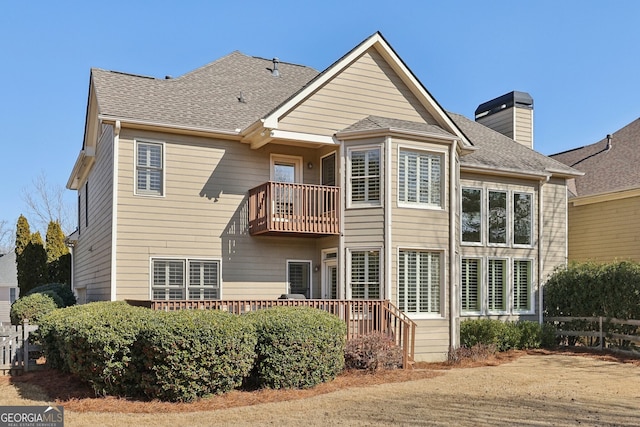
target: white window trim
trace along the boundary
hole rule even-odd
[[[216,257],[206,257],[192,256],[188,257],[182,256],[151,256],[149,259],[149,300],[154,300],[153,295],[153,260],[165,260],[184,261],[184,277],[185,281],[184,286],[185,294],[185,298],[188,299],[188,277],[189,273],[188,268],[190,261],[218,262],[218,292],[219,296],[217,300],[223,300],[223,288],[222,265],[222,258]],[[199,300],[191,300],[194,301],[201,301]]]
[[[419,148],[410,145],[398,144],[396,156],[397,160],[396,165],[397,178],[396,187],[397,198],[396,199],[398,207],[404,208],[432,210],[445,211],[445,194],[444,189],[446,185],[445,179],[447,175],[446,166],[446,158],[447,154],[446,150],[429,149]],[[440,157],[441,163],[440,190],[440,205],[436,205],[418,202],[408,202],[400,200],[400,154],[401,150],[419,152]]]
[[[481,247],[485,245],[485,241],[488,241],[488,223],[484,206],[486,202],[485,194],[487,190],[481,186],[465,185],[460,185],[459,197],[460,203],[459,202],[460,222],[460,228],[462,227],[462,190],[467,189],[480,190],[480,219],[481,223],[480,240],[479,242],[470,242],[462,240],[462,230],[460,229],[460,244],[464,246],[470,246]]]
[[[352,253],[357,252],[378,251],[380,260],[379,265],[380,296],[383,300],[386,292],[384,280],[384,272],[383,247],[367,246],[365,247],[351,247],[347,248],[346,271],[347,280],[346,281],[345,298],[349,300],[353,299],[351,290],[352,288]]]
[[[145,139],[134,139],[134,145],[133,168],[134,172],[133,181],[133,192],[135,196],[155,198],[161,198],[166,197],[167,190],[166,185],[166,159],[167,155],[166,150],[166,143],[163,141],[143,138]],[[161,194],[157,195],[142,192],[138,192],[137,176],[138,164],[138,143],[147,144],[155,144],[161,146],[162,160],[162,185]]]
[[[286,274],[285,293],[287,294],[291,293],[290,287],[289,272],[289,267],[291,263],[309,264],[309,278],[308,276],[309,284],[309,299],[313,299],[313,279],[312,262],[311,260],[293,259],[286,259]]]
[[[472,311],[464,310],[462,308],[462,302],[461,298],[462,292],[462,278],[460,277],[460,293],[458,297],[460,300],[460,312],[462,316],[480,316],[484,314],[485,309],[484,298],[483,296],[485,287],[484,274],[485,269],[484,262],[484,258],[479,256],[465,256],[461,255],[460,258],[460,275],[462,274],[462,265],[463,259],[471,259],[478,260],[479,269],[478,276],[478,287],[477,296],[479,304],[479,310]]]
[[[418,247],[398,247],[396,253],[396,289],[395,302],[398,307],[399,305],[399,276],[400,254],[401,251],[412,251],[438,253],[440,256],[439,274],[440,278],[440,313],[420,313],[404,312],[410,319],[444,319],[446,310],[445,305],[445,272],[446,252],[442,249]]]
[[[511,308],[510,300],[511,296],[510,290],[512,285],[511,278],[511,258],[505,257],[487,257],[485,261],[486,265],[483,276],[484,293],[483,303],[484,301],[484,312],[488,315],[506,315],[510,314]],[[489,302],[488,304],[489,296],[489,262],[490,260],[504,261],[505,265],[504,280],[505,281],[504,288],[504,294],[503,298],[505,301],[505,310],[493,310],[489,309]]]
[[[353,146],[347,148],[347,152],[346,167],[347,171],[346,176],[347,187],[346,196],[346,209],[354,209],[378,207],[383,207],[384,191],[384,183],[385,175],[384,164],[385,166],[383,144],[374,144],[372,145]],[[379,164],[380,172],[379,178],[380,192],[380,196],[378,202],[352,202],[352,170],[351,153],[355,151],[367,151],[375,149],[379,150],[380,166]]]
[[[515,194],[528,194],[531,198],[531,216],[530,239],[530,244],[516,244],[514,240],[515,240],[515,233],[512,231],[511,243],[514,248],[533,248],[535,245],[535,234],[534,230],[536,223],[535,210],[536,212],[535,198],[536,200],[534,192],[513,190],[510,193],[510,199],[513,200]],[[515,223],[515,216],[513,210],[515,207],[512,202],[511,212],[512,220],[510,225],[510,229],[513,230]]]
[[[486,213],[483,218],[486,222],[486,245],[489,247],[511,247],[511,238],[512,216],[510,198],[511,191],[507,189],[487,188],[486,191],[486,199],[483,201]],[[489,192],[494,192],[505,193],[506,203],[506,209],[507,219],[506,217],[505,243],[494,243],[490,242],[489,211]]]
[[[525,258],[513,258],[511,261],[511,276],[510,287],[512,294],[514,293],[513,284],[515,277],[515,270],[513,267],[513,263],[516,261],[526,261],[530,262],[530,277],[528,293],[529,293],[529,310],[519,310],[514,307],[513,300],[512,296],[509,301],[510,302],[511,312],[514,314],[522,315],[535,314],[535,309],[536,305],[534,299],[534,288],[536,281],[536,275],[535,260],[532,258]]]
[[[303,183],[303,158],[300,156],[288,155],[272,153],[270,156],[270,181],[275,181],[274,170],[275,164],[279,162],[287,164],[294,164],[295,174],[295,179],[294,177],[296,183]]]

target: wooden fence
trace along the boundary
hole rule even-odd
[[[553,323],[556,327],[556,336],[565,337],[574,337],[578,338],[583,337],[590,338],[598,349],[611,348],[611,340],[618,340],[621,342],[627,342],[630,349],[640,343],[640,320],[634,320],[630,319],[624,320],[612,318],[600,317],[544,317],[545,322]],[[613,325],[629,326],[629,333],[620,333],[611,331]],[[589,330],[580,330],[566,329],[569,324],[578,325],[583,328],[590,326]],[[622,346],[614,346],[618,349]]]
[[[12,326],[0,326],[0,372],[5,373],[26,372],[35,367],[36,363],[31,359],[30,354],[39,351],[40,347],[33,344],[30,340],[30,334],[39,328],[37,325],[30,325],[26,321],[24,325]]]

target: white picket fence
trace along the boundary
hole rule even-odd
[[[30,334],[39,327],[36,325],[29,325],[26,321],[25,324],[16,326],[0,326],[0,373],[13,373],[22,371],[26,372],[35,367],[35,361],[31,360],[30,354],[41,349],[30,341]]]

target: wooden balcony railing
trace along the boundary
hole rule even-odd
[[[398,347],[402,349],[403,355],[403,368],[409,368],[414,360],[415,350],[415,336],[416,324],[403,313],[387,300],[377,300],[291,299],[278,299],[276,300],[217,300],[189,301],[183,300],[155,301],[141,301],[127,300],[130,305],[142,306],[156,310],[172,311],[187,309],[209,309],[220,310],[235,314],[241,314],[256,310],[280,306],[303,306],[321,309],[337,316],[347,324],[347,340],[377,332],[382,333],[392,338]]]
[[[277,182],[268,182],[249,190],[249,230],[251,235],[268,234],[293,234],[313,236],[335,235],[340,233],[339,210],[339,187]]]

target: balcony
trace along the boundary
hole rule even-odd
[[[339,188],[327,186],[277,182],[271,181],[249,190],[249,230],[251,235],[292,235],[314,237],[340,234],[339,207]]]

